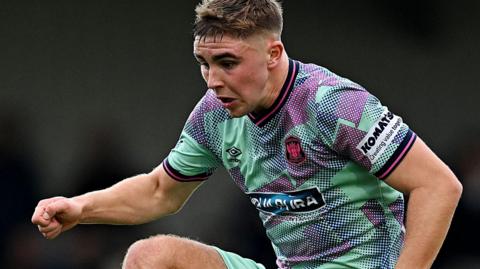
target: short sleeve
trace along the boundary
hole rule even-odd
[[[357,85],[350,87],[340,87],[324,86],[319,88],[316,96],[317,110],[317,122],[323,141],[335,151],[341,155],[345,156],[359,164],[380,179],[384,179],[395,169],[412,146],[417,135],[403,122],[402,118],[396,115],[385,106],[381,104],[379,100],[364,89]]]
[[[215,169],[221,165],[220,161],[212,152],[209,147],[207,129],[205,126],[204,114],[205,114],[204,98],[197,105],[190,115],[183,129],[179,139],[175,147],[170,152],[166,159],[162,163],[168,175],[179,181],[202,181],[208,179]]]

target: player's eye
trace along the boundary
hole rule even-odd
[[[220,63],[223,68],[228,69],[233,69],[237,64],[237,62],[233,61],[223,61]]]

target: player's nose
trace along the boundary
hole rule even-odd
[[[223,86],[223,82],[221,78],[221,75],[218,69],[214,68],[210,68],[208,71],[207,82],[207,87],[211,89],[216,90],[222,87]]]

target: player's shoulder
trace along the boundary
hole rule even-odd
[[[296,81],[296,87],[295,94],[299,99],[298,95],[305,96],[305,99],[310,101],[308,102],[315,105],[309,107],[313,108],[313,113],[325,112],[330,110],[334,111],[341,108],[346,105],[355,104],[358,99],[362,100],[366,98],[370,95],[362,86],[355,82],[332,71],[328,68],[312,63],[305,63],[299,62],[299,70]]]
[[[355,82],[332,71],[329,68],[312,63],[305,63],[299,62],[299,73],[297,79],[297,85],[301,87],[307,88],[311,95],[315,97],[316,102],[326,101],[324,99],[338,98],[338,96],[349,92],[367,92],[362,86]]]
[[[330,124],[333,131],[336,125],[336,120],[340,118],[356,123],[359,121],[357,116],[362,114],[366,105],[372,98],[371,94],[359,84],[347,78],[337,74],[325,67],[314,64],[306,64],[300,63],[299,74],[297,78],[299,88],[304,88],[304,91],[300,90],[296,92],[306,92],[309,101],[308,110],[312,117],[321,125]]]

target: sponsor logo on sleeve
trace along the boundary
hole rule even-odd
[[[298,191],[279,193],[274,193],[252,192],[248,194],[253,205],[259,210],[268,213],[272,213],[276,215],[292,213],[309,212],[323,207],[325,203],[322,195],[317,187]]]
[[[356,147],[359,150],[373,163],[375,163],[393,140],[398,132],[400,131],[402,124],[402,119],[394,114],[387,110],[382,114],[380,119],[373,125],[367,134]]]

